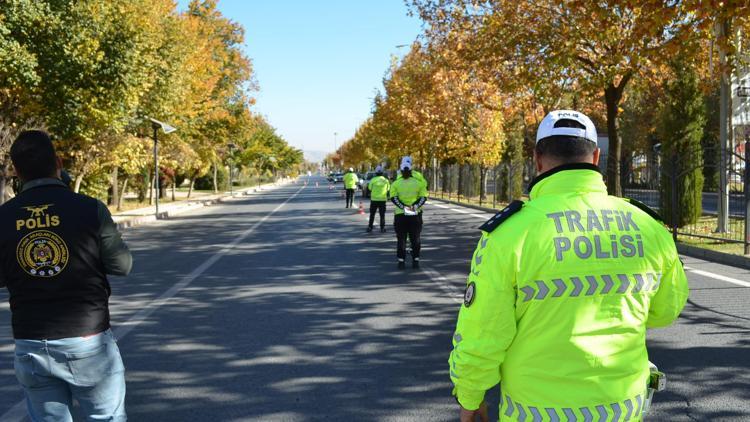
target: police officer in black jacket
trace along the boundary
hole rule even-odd
[[[126,421],[124,405],[125,389],[124,368],[117,344],[111,332],[108,299],[111,292],[107,275],[128,275],[132,266],[132,256],[122,239],[106,206],[96,199],[74,193],[60,179],[62,166],[49,137],[44,131],[23,131],[11,147],[11,160],[23,185],[19,194],[0,208],[0,285],[8,288],[15,345],[15,369],[17,377],[23,387],[32,421],[50,420],[71,421],[70,405],[76,400],[86,420]]]

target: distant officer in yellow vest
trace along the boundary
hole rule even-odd
[[[349,168],[348,172],[344,175],[343,179],[344,185],[346,192],[346,208],[351,208],[352,206],[356,187],[359,180],[353,168]]]
[[[376,176],[369,181],[368,186],[371,201],[369,222],[367,232],[372,232],[375,216],[375,214],[379,212],[380,218],[380,227],[381,233],[386,233],[385,223],[386,203],[388,198],[388,194],[390,187],[390,183],[388,179],[383,176],[383,168],[379,165],[376,169]]]
[[[415,179],[420,181],[425,187],[426,190],[428,187],[428,183],[426,179],[422,173],[412,168],[411,171],[411,177],[415,178]],[[411,163],[413,159],[409,156],[405,156],[404,159],[408,159]],[[402,174],[400,172],[397,176],[397,180],[402,178]]]
[[[556,421],[571,420],[640,421],[644,414],[650,373],[646,342],[646,328],[669,326],[679,315],[689,297],[687,280],[672,238],[655,213],[639,203],[608,195],[598,165],[597,132],[591,120],[582,113],[562,110],[549,113],[538,129],[535,156],[539,176],[531,183],[528,203],[514,202],[480,228],[483,233],[473,257],[463,305],[459,315],[449,362],[454,393],[461,407],[461,421],[487,420],[484,392],[501,383],[500,421]]]

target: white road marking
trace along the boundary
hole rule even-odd
[[[686,266],[683,268],[687,271],[703,276],[726,282],[744,287],[750,287],[750,282],[744,281],[729,277],[717,274],[712,273],[707,271],[699,270]]]
[[[185,276],[177,283],[134,315],[127,321],[119,325],[113,331],[116,337],[121,340],[123,338],[144,321],[158,309],[165,304],[173,297],[213,266],[220,259],[231,251],[251,234],[261,225],[293,199],[305,188],[304,184],[298,191],[288,198],[281,204],[248,229],[241,233],[233,242],[217,252],[190,273]],[[0,422],[20,422],[26,419],[27,415],[26,403],[24,399],[15,405],[0,417]]]
[[[471,211],[464,210],[456,208],[452,208],[451,206],[437,203],[431,202],[431,205],[444,209],[447,209],[457,213],[469,215],[478,219],[486,220],[490,218],[493,214],[488,212],[487,214],[483,215],[475,213],[471,213]]]
[[[425,267],[422,264],[421,268],[423,272],[445,292],[446,292],[451,299],[457,303],[462,303],[463,293],[456,289],[454,285],[450,283],[448,279],[441,274],[435,270]]]

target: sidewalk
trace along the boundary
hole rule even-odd
[[[113,214],[113,219],[117,226],[120,230],[141,225],[147,223],[156,221],[158,219],[164,219],[207,206],[222,202],[230,198],[250,195],[262,192],[284,184],[292,182],[292,179],[280,180],[274,183],[269,183],[254,187],[246,188],[236,191],[231,194],[228,191],[216,194],[203,195],[196,198],[167,203],[159,205],[159,213],[157,218],[155,206],[151,206],[122,212]]]

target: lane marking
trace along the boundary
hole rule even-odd
[[[693,267],[684,266],[684,269],[692,273],[722,281],[741,286],[746,287],[750,287],[750,282],[744,281],[737,279],[705,271],[692,268]]]
[[[467,215],[474,217],[478,219],[486,220],[490,218],[493,214],[489,212],[484,215],[473,213],[471,211],[450,207],[452,206],[432,202],[429,204],[443,209],[447,209],[454,212]]]
[[[121,340],[162,306],[169,302],[169,300],[190,284],[209,269],[224,256],[230,252],[258,228],[262,224],[266,221],[293,199],[305,188],[304,184],[300,189],[273,210],[252,226],[243,232],[231,243],[213,255],[161,295],[152,301],[129,319],[113,330],[115,337]],[[27,416],[26,404],[25,400],[21,400],[0,417],[0,422],[20,422],[25,420]]]
[[[456,303],[463,303],[463,293],[456,289],[454,285],[444,276],[437,271],[430,268],[422,265],[421,270],[436,284]]]

